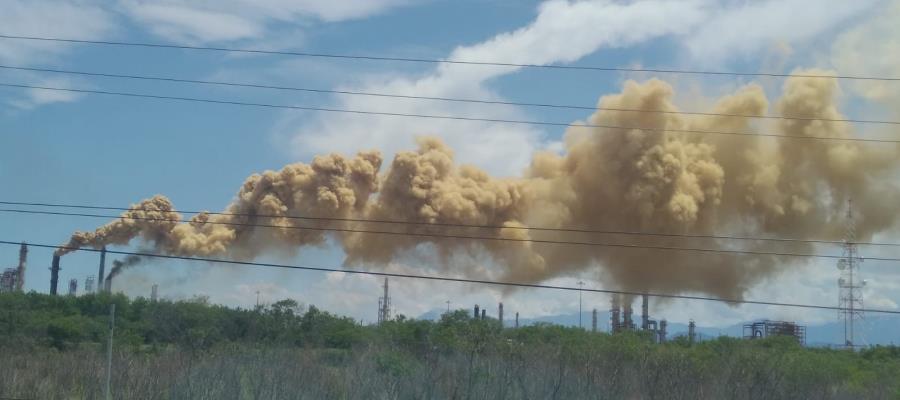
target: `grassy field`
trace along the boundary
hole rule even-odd
[[[288,301],[253,310],[234,310],[197,301],[156,303],[117,296],[86,296],[74,298],[16,294],[0,297],[0,397],[35,399],[100,399],[105,375],[105,310],[112,301],[121,309],[112,383],[116,399],[662,399],[900,399],[900,348],[884,347],[857,352],[804,348],[789,340],[745,341],[725,338],[694,344],[679,340],[660,345],[639,334],[607,335],[548,325],[503,330],[495,320],[471,320],[465,311],[447,314],[438,322],[408,320],[402,317],[381,326],[361,326],[349,320]]]

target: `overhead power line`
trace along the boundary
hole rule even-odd
[[[335,222],[347,222],[373,224],[404,225],[416,226],[460,228],[518,230],[545,232],[597,234],[700,239],[762,241],[794,243],[845,245],[845,241],[839,240],[763,237],[758,237],[730,235],[695,234],[618,230],[605,230],[581,228],[559,227],[514,226],[500,225],[410,221],[360,218],[322,217],[298,215],[283,215],[251,213],[238,213],[188,210],[171,210],[183,214],[204,214],[235,217],[273,218],[297,220]],[[6,201],[0,200],[0,205],[9,205],[39,207],[84,209],[116,211],[160,211],[138,207],[118,207],[93,205]],[[900,243],[880,242],[854,242],[855,245],[876,246],[895,246],[900,247]],[[110,218],[118,218],[116,215]]]
[[[190,261],[197,261],[256,267],[278,268],[324,272],[340,272],[350,274],[356,274],[377,276],[407,278],[437,281],[494,285],[498,286],[549,289],[611,294],[620,294],[636,296],[645,295],[652,297],[743,304],[748,304],[800,308],[827,310],[843,310],[839,307],[819,305],[755,300],[721,298],[715,297],[642,292],[621,290],[573,287],[553,285],[522,283],[426,275],[371,271],[351,269],[291,265],[287,264],[267,263],[198,257],[193,257],[140,252],[117,251],[106,249],[107,254],[129,255],[144,257]],[[28,246],[55,249],[78,250],[93,252],[100,252],[101,250],[86,248],[79,249],[70,247],[28,242]],[[898,310],[866,309],[857,309],[862,312],[871,313],[900,314]],[[23,241],[0,241],[0,244],[20,246]]]
[[[857,119],[762,115],[664,110],[651,110],[627,108],[591,106],[584,106],[542,103],[518,102],[494,100],[472,99],[407,95],[384,93],[324,89],[247,83],[190,79],[170,77],[78,71],[70,70],[0,65],[0,69],[42,72],[109,78],[196,84],[261,89],[362,96],[466,103],[485,104],[562,109],[590,110],[643,113],[651,113],[723,117],[736,117],[743,118],[832,122],[900,125],[900,121],[890,121]]]
[[[650,250],[692,252],[715,254],[766,256],[809,258],[842,259],[842,255],[833,255],[809,253],[763,251],[753,250],[742,250],[726,249],[633,244],[540,239],[479,236],[455,234],[441,234],[422,232],[405,232],[343,228],[296,226],[269,224],[259,224],[219,221],[207,221],[206,224],[233,226],[276,228],[284,229],[314,231],[353,233],[448,239],[458,239],[483,241],[517,242],[526,243],[582,246]],[[0,212],[43,215],[72,216],[111,219],[139,220],[150,221],[185,223],[190,220],[178,219],[107,215],[11,209],[0,209]],[[880,257],[866,257],[867,260],[878,261],[900,262],[900,258]]]
[[[30,89],[36,89],[76,93],[108,95],[137,98],[146,98],[160,100],[169,100],[227,105],[282,109],[366,115],[373,115],[428,119],[487,122],[525,125],[548,126],[634,130],[640,130],[652,132],[665,132],[699,134],[731,135],[735,136],[764,137],[805,140],[818,140],[852,142],[892,143],[900,143],[898,139],[876,139],[851,137],[803,136],[796,136],[779,134],[688,129],[658,128],[597,124],[575,123],[487,118],[441,115],[373,111],[331,108],[325,107],[300,106],[212,99],[176,96],[157,95],[128,92],[117,92],[111,91],[53,87],[7,83],[0,83],[0,86]]]
[[[16,35],[0,35],[4,39],[98,45],[193,50],[238,53],[342,59],[416,63],[511,67],[537,69],[574,70],[612,72],[655,73],[720,76],[788,77],[826,78],[835,79],[885,81],[900,81],[900,77],[885,77],[850,75],[769,73],[761,72],[713,71],[651,68],[640,68],[570,65],[544,64],[448,59],[437,59],[346,54],[271,50],[181,45],[140,42],[110,41]]]

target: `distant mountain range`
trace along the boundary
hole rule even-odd
[[[900,318],[894,317],[870,316],[855,325],[856,343],[862,345],[883,345],[900,344]],[[833,346],[841,345],[844,341],[844,325],[842,321],[838,320],[820,325],[807,325],[807,345],[816,347]],[[531,318],[520,318],[520,327],[536,323],[548,323],[566,326],[579,326],[579,313],[574,313]],[[743,337],[743,323],[722,327],[706,327],[698,325],[696,331],[701,339],[722,336]],[[668,337],[673,337],[686,334],[688,328],[686,324],[676,323],[670,323],[668,327]],[[608,331],[609,326],[607,313],[599,313],[598,318],[598,331]],[[419,319],[438,320],[445,310],[433,310],[419,316]],[[581,324],[586,329],[591,329],[591,313],[585,311],[582,315]],[[505,321],[506,326],[514,326],[514,316],[506,316]],[[636,323],[641,322],[637,315]]]

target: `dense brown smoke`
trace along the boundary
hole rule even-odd
[[[290,227],[329,227],[434,234],[585,241],[612,243],[786,251],[812,251],[808,245],[758,242],[734,244],[709,240],[535,231],[515,228],[529,226],[676,233],[841,238],[847,201],[852,198],[857,215],[857,233],[863,239],[896,226],[891,202],[900,197],[900,190],[890,177],[897,173],[897,148],[853,142],[679,133],[664,130],[696,130],[775,133],[789,136],[850,137],[855,134],[849,124],[819,120],[843,118],[836,106],[837,82],[831,79],[793,77],[786,80],[781,97],[771,104],[759,86],[750,84],[717,101],[710,113],[754,116],[768,113],[808,119],[759,120],[754,118],[597,110],[585,121],[590,125],[637,127],[645,129],[571,127],[566,133],[564,153],[538,153],[522,178],[498,179],[475,167],[455,164],[452,150],[436,138],[420,138],[418,151],[397,153],[388,170],[379,175],[382,158],[377,152],[363,152],[350,160],[336,155],[315,158],[311,165],[295,164],[249,177],[226,212],[243,216],[201,214],[182,224],[168,199],[160,195],[139,204],[121,218],[91,233],[77,232],[66,246],[73,247],[124,244],[138,237],[169,254],[251,258],[267,247],[292,248],[323,243],[327,234],[320,230],[303,230]],[[783,258],[617,248],[367,234],[343,231],[332,235],[345,248],[347,264],[378,267],[403,257],[419,257],[453,273],[533,283],[594,268],[600,277],[626,289],[671,292],[695,291],[739,298],[748,288],[796,261]],[[598,109],[675,110],[672,86],[654,78],[643,83],[627,81],[621,93],[600,98]],[[411,225],[390,225],[294,219],[292,215],[491,226],[487,228]],[[277,229],[246,226],[255,224],[285,226]]]
[[[355,158],[347,159],[337,155],[316,157],[310,165],[300,163],[288,165],[278,171],[268,171],[250,176],[244,183],[233,202],[223,214],[197,214],[187,222],[179,223],[181,216],[166,197],[158,195],[134,205],[117,220],[101,227],[93,232],[77,232],[56,252],[61,255],[83,246],[98,248],[108,244],[125,244],[137,237],[156,246],[159,250],[171,254],[191,256],[227,255],[238,258],[251,258],[268,246],[298,246],[323,243],[324,239],[322,231],[291,229],[295,226],[317,226],[323,223],[286,218],[290,215],[347,218],[364,208],[370,195],[377,189],[377,175],[382,159],[376,152],[359,153]],[[262,229],[252,227],[259,224],[283,227],[276,229]]]

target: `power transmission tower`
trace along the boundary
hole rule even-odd
[[[383,289],[384,293],[383,297],[379,297],[378,323],[380,324],[386,322],[390,320],[390,316],[391,298],[389,297],[389,293],[388,278],[385,278]]]
[[[859,256],[856,240],[855,224],[853,220],[852,207],[852,201],[848,203],[845,239],[842,245],[842,257],[838,262],[837,267],[840,271],[840,277],[838,281],[839,289],[839,315],[844,321],[844,345],[851,350],[856,345],[854,339],[854,321],[863,318],[863,312],[859,310],[864,307],[862,290],[866,282],[860,278],[859,271],[863,258]]]

